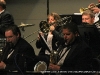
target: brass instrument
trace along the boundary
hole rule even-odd
[[[37,63],[36,64],[34,68],[34,72],[42,72],[47,70],[47,66],[46,62],[42,61],[40,61]],[[46,41],[44,37],[40,34],[39,35],[41,39],[45,44],[48,48],[48,51],[51,52],[49,47],[48,46]]]
[[[53,50],[52,50],[50,54],[50,63],[51,63],[56,65],[58,61],[59,56],[57,51]]]
[[[51,51],[50,58],[50,63],[57,65],[58,61],[59,63],[60,57],[59,59],[60,55],[59,56],[60,51],[64,48],[63,47],[61,44],[56,51],[54,50]]]
[[[72,18],[71,16],[67,17],[69,16],[65,17],[64,17],[60,19],[53,23],[49,24],[44,20],[45,21],[41,21],[39,25],[40,29],[43,33],[45,33],[49,32],[49,27],[54,24],[56,24],[58,26],[62,26],[66,24],[67,22],[71,22]],[[64,23],[64,21],[65,21],[65,22]]]
[[[59,57],[58,53],[60,52],[57,50],[58,51],[52,50],[51,51],[44,37],[40,34],[40,38],[44,41],[45,44],[48,48],[49,53],[50,51],[50,63],[55,64],[57,64]],[[47,65],[44,61],[40,61],[35,65],[34,70],[34,72],[38,72],[45,71],[48,69],[47,66]]]
[[[40,34],[39,35],[41,39],[42,40],[43,40],[45,44],[48,49],[47,50],[49,51],[50,55],[50,63],[55,64],[57,64],[58,60],[59,55],[58,57],[58,51],[54,50],[51,50],[48,45],[44,37]]]
[[[57,24],[57,26],[62,26],[69,22],[71,22],[72,18],[70,15],[69,17],[67,17],[61,18],[61,19],[56,21],[56,22],[49,24],[45,21],[41,21],[39,25],[40,29],[43,33],[48,33],[49,31],[49,27],[54,24]],[[57,64],[59,57],[58,53],[60,52],[54,50],[50,50],[50,49],[44,37],[42,36],[44,35],[39,34],[39,35],[41,39],[42,41],[43,39],[43,41],[47,47],[49,52],[50,52],[50,63],[55,64]],[[42,72],[47,70],[47,65],[44,61],[40,61],[35,65],[34,70],[34,72]]]
[[[69,17],[67,16],[62,18],[58,20],[56,20],[58,21],[50,24],[49,24],[44,20],[40,22],[39,27],[40,29],[37,30],[33,32],[27,36],[23,37],[25,39],[38,32],[41,31],[44,33],[48,33],[49,31],[49,29],[50,25],[57,24],[57,26],[62,26],[66,24],[67,22],[71,22],[72,18],[70,15]],[[31,24],[29,25],[21,23],[23,24],[19,25],[20,28],[26,27],[31,25]],[[37,40],[37,38],[33,40],[28,43],[31,43],[36,40]],[[64,21],[64,22],[63,23],[63,21]],[[33,26],[34,25],[32,25],[32,26]]]
[[[80,13],[84,13],[83,12],[90,9],[94,7],[98,7],[100,4],[99,2],[98,4],[94,4],[96,5],[89,7],[91,8],[83,8],[83,7],[79,9]]]
[[[46,71],[47,69],[47,65],[44,61],[40,61],[35,65],[34,70],[34,72],[41,72],[42,74],[42,71]]]

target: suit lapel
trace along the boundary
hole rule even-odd
[[[75,49],[78,45],[77,43],[75,46],[74,44],[73,48],[72,46],[66,58],[65,57],[66,61],[71,55]]]

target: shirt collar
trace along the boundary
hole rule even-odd
[[[4,11],[3,9],[0,13],[0,14],[4,12]]]

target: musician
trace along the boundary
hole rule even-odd
[[[90,10],[87,10],[83,12],[82,15],[82,23],[87,23],[91,25],[95,24],[94,23],[95,14]]]
[[[3,50],[2,59],[0,63],[0,74],[2,70],[9,71],[19,71],[19,72],[23,71],[21,72],[25,71],[29,71],[29,70],[33,71],[33,68],[35,64],[34,61],[35,63],[34,59],[35,57],[35,53],[33,48],[27,41],[22,38],[21,39],[21,34],[19,28],[18,29],[17,25],[12,25],[8,27],[5,31],[5,35],[7,42],[7,43]]]
[[[95,15],[91,10],[87,10],[83,12],[82,15],[82,23],[84,24],[85,23],[86,24],[87,22],[87,25],[95,25],[98,29],[100,26],[99,21],[98,21],[94,23],[95,19]]]
[[[62,30],[63,36],[65,40],[65,45],[62,45],[62,47],[59,53],[59,57],[60,57],[58,62],[57,65],[51,64],[53,63],[49,64],[49,69],[54,70],[52,71],[66,71],[66,72],[65,75],[72,74],[70,75],[75,75],[73,72],[74,71],[90,71],[92,69],[90,65],[92,57],[91,49],[90,48],[80,37],[78,32],[78,28],[76,24],[72,23],[67,23],[65,26],[64,25]],[[73,71],[70,73],[66,74],[68,71]],[[81,74],[78,75],[82,75],[84,74],[82,72]],[[61,75],[64,75],[64,73],[62,72],[63,74]],[[84,75],[85,75],[87,74],[85,73]]]
[[[51,30],[45,35],[45,34],[43,34],[43,32],[40,32],[40,34],[44,35],[44,37],[49,47],[49,48],[52,51],[52,50],[57,50],[58,47],[58,39],[57,36],[56,36],[52,34],[52,31]],[[53,26],[56,28],[55,30],[56,30],[56,32],[58,32],[58,33],[60,32],[60,29],[62,27],[56,26],[56,21],[60,19],[60,17],[57,13],[53,12],[49,14],[47,18],[47,22],[48,22],[48,24],[52,24],[50,27]],[[50,55],[50,52],[48,51],[48,48],[43,44],[43,42],[41,41],[40,36],[39,39],[36,41],[36,46],[37,48],[41,48],[41,50],[40,50],[39,55],[44,55],[47,54],[47,55]],[[54,24],[52,24],[53,22]],[[55,22],[55,23],[54,22]]]
[[[84,30],[84,34],[82,34],[83,39],[85,39],[85,41],[87,42],[88,45],[90,45],[91,48],[93,48],[92,52],[93,51],[94,56],[97,57],[99,53],[100,54],[99,50],[100,51],[100,47],[99,47],[100,43],[99,42],[100,42],[100,39],[99,38],[100,38],[100,29],[99,29],[100,26],[99,26],[100,24],[99,24],[96,22],[96,23],[94,23],[94,16],[95,16],[94,13],[91,10],[87,10],[82,13],[82,24],[80,26],[82,25],[82,27],[87,28],[87,27],[90,27],[94,29],[94,31],[90,31],[90,33],[89,33],[89,30],[86,30],[86,31]],[[92,37],[93,33],[96,37],[95,39],[94,36]],[[96,34],[94,34],[96,32]],[[94,32],[94,31],[96,31]],[[83,36],[83,35],[85,35]],[[79,27],[80,28],[80,27]],[[89,28],[90,29],[90,28]],[[92,29],[91,29],[92,30]],[[87,31],[87,32],[86,31]],[[86,33],[85,32],[86,32]],[[92,33],[91,33],[92,32]],[[91,34],[90,34],[91,33]],[[92,34],[92,35],[91,34]],[[94,44],[95,43],[95,44]]]

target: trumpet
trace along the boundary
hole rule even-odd
[[[80,13],[82,13],[87,10],[89,10],[94,7],[98,7],[100,4],[99,2],[98,4],[96,4],[92,6],[87,8],[83,8],[83,7],[79,9]]]

